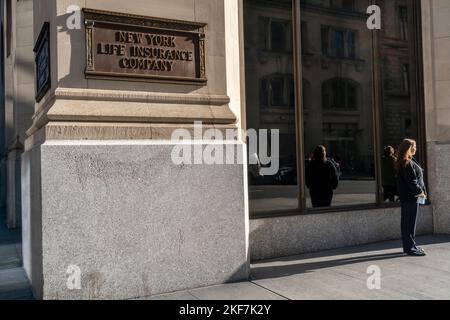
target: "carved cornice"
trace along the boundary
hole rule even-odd
[[[227,95],[213,95],[145,92],[63,88],[58,88],[50,100],[37,111],[33,119],[33,125],[27,132],[28,137],[32,135],[50,122],[59,121],[82,122],[115,123],[180,124],[191,124],[195,121],[201,121],[207,124],[232,124],[236,123],[236,117],[228,107],[230,100]]]
[[[120,91],[108,90],[86,89],[58,88],[54,94],[56,99],[73,100],[115,101],[126,102],[162,103],[165,104],[184,104],[205,105],[222,106],[228,104],[230,100],[229,96],[223,95],[181,94],[177,93],[161,93],[137,91]]]

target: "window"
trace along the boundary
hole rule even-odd
[[[400,32],[400,39],[403,40],[407,41],[409,37],[408,36],[408,11],[407,7],[403,6],[399,6],[398,11],[399,16]]]
[[[246,86],[246,121],[248,129],[256,129],[261,135],[266,130],[274,129],[279,130],[279,153],[271,156],[278,159],[279,165],[277,172],[272,175],[264,175],[261,170],[265,164],[258,165],[250,164],[248,168],[249,194],[249,206],[253,216],[282,211],[290,211],[298,209],[299,205],[298,193],[297,146],[297,135],[295,101],[294,61],[292,39],[292,7],[283,5],[280,0],[266,1],[255,1],[244,1],[245,45],[246,50],[245,59],[246,72],[245,76]],[[248,155],[249,161],[256,162],[271,150],[269,146],[269,150],[260,150]],[[255,29],[255,21],[259,21],[259,28]],[[272,143],[269,135],[268,142],[271,147]]]
[[[399,140],[409,136],[419,141],[419,152],[416,156],[421,163],[424,159],[423,149],[420,138],[424,136],[423,129],[419,124],[419,119],[421,112],[421,97],[419,96],[420,88],[416,84],[420,81],[417,77],[420,66],[418,59],[420,55],[420,48],[415,38],[409,36],[416,26],[412,22],[415,10],[420,10],[419,1],[404,1],[405,5],[397,6],[397,21],[391,25],[395,26],[399,26],[400,35],[395,28],[379,33],[380,37],[379,42],[379,59],[383,58],[387,63],[380,63],[380,76],[383,83],[390,84],[381,86],[381,98],[379,109],[381,117],[380,131],[382,144],[384,146],[390,145],[396,147]]]
[[[331,2],[331,6],[332,8],[341,9],[348,11],[354,11],[355,9],[355,0],[332,0]]]
[[[295,108],[295,101],[294,82],[292,74],[275,74],[268,76],[264,77],[261,81],[261,106],[266,107],[284,107]]]
[[[11,54],[12,46],[12,0],[7,0],[6,3],[6,21],[7,19],[6,28],[6,33],[7,31],[6,38],[6,45],[7,45],[6,49],[7,53],[6,54],[8,58]]]
[[[342,0],[342,7],[344,10],[353,11],[355,10],[355,1],[353,0]]]
[[[327,26],[322,26],[322,33],[321,31],[322,39],[322,54],[330,57],[341,58],[348,58],[352,59],[356,58],[356,33],[352,30],[335,28]]]
[[[302,21],[301,24],[301,42],[302,52],[303,54],[307,54],[309,53],[308,34],[307,29],[308,31],[308,26],[306,22]]]
[[[402,6],[392,5],[390,12],[382,11],[382,19],[389,22],[389,27],[379,30],[368,30],[364,14],[344,12],[356,10],[356,1],[332,0],[300,0],[300,13],[296,15],[288,8],[281,10],[276,1],[264,0],[244,1],[245,21],[252,21],[252,15],[261,15],[262,10],[269,21],[290,21],[285,26],[302,28],[294,33],[299,35],[294,47],[299,54],[267,55],[260,59],[261,55],[270,47],[282,48],[281,41],[277,44],[254,44],[251,23],[246,24],[245,40],[246,46],[246,67],[247,127],[258,129],[280,129],[280,168],[274,176],[251,176],[249,185],[250,211],[251,217],[263,217],[272,215],[313,213],[326,211],[375,208],[386,206],[383,196],[382,167],[383,148],[387,146],[397,147],[405,137],[416,139],[420,150],[416,157],[423,163],[424,155],[424,130],[420,117],[423,112],[422,96],[418,76],[420,72],[420,47],[419,38],[408,36],[418,27],[413,17],[419,17],[420,0],[401,1]],[[335,174],[339,179],[337,187],[332,193],[327,193],[327,204],[317,202],[317,195],[310,184],[312,155],[316,147],[321,145],[326,147],[327,157]],[[297,80],[301,78],[302,99],[295,97]],[[267,28],[269,34],[281,33],[281,26],[278,31]],[[288,19],[294,15],[300,20],[293,23]],[[293,70],[296,64],[300,65],[300,70]],[[389,205],[399,205],[395,202]]]
[[[264,49],[268,51],[281,52],[288,52],[292,51],[292,47],[291,30],[292,26],[290,22],[286,20],[279,19],[266,17],[261,17],[260,22],[262,27],[261,30],[261,36],[263,40],[264,45]]]
[[[409,71],[409,65],[407,64],[403,64],[402,67],[402,75],[401,80],[402,78],[403,91],[405,94],[409,94],[410,88],[409,90],[410,85],[409,80],[410,82]]]
[[[348,57],[353,59],[356,58],[356,38],[355,32],[351,31],[348,31],[347,34],[347,45]]]
[[[340,78],[336,78],[325,82],[322,86],[322,100],[324,109],[357,109],[357,96],[358,84],[352,80]]]

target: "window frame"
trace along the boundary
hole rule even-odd
[[[259,103],[262,108],[267,109],[294,110],[295,106],[295,101],[291,106],[291,93],[295,92],[295,77],[290,74],[282,73],[273,73],[267,75],[260,79],[259,88],[260,103]],[[274,103],[274,99],[273,90],[271,90],[271,81],[275,79],[281,79],[283,87],[282,86],[283,91],[282,95],[283,103],[279,104]],[[263,84],[265,82],[267,87],[264,93]],[[291,81],[294,83],[291,89]],[[263,103],[262,101],[266,101]]]
[[[399,20],[399,39],[403,41],[408,41],[410,40],[408,24],[409,22],[409,17],[410,13],[408,12],[408,8],[404,5],[398,5],[397,8],[397,12]]]
[[[261,24],[263,24],[262,29],[264,33],[261,35],[263,39],[264,49],[267,52],[288,54],[292,53],[293,49],[293,45],[292,41],[289,41],[292,36],[292,23],[288,20],[279,19],[266,16],[260,16],[259,19]],[[272,23],[279,23],[283,27],[284,35],[284,41],[282,50],[272,48]]]
[[[355,30],[348,28],[341,28],[329,25],[321,25],[321,36],[322,54],[326,57],[332,59],[336,59],[357,60],[358,56],[357,51],[358,34],[357,30]],[[336,40],[335,36],[338,32],[342,33],[342,55],[338,54],[338,49],[336,45]],[[350,35],[353,35],[352,39],[353,41],[351,46],[350,44]]]
[[[361,84],[351,79],[347,78],[339,78],[335,77],[330,79],[326,81],[322,84],[322,106],[323,112],[334,111],[338,110],[345,111],[357,111],[361,106],[359,101],[360,97]],[[343,106],[341,106],[335,102],[339,100],[339,91],[337,86],[341,85],[345,88],[343,97],[345,101]],[[350,91],[352,88],[354,91],[354,105],[350,107]],[[328,101],[324,98],[327,97]],[[325,92],[329,94],[325,95]]]
[[[298,209],[294,210],[277,210],[266,212],[250,213],[250,219],[261,219],[291,216],[334,213],[399,207],[399,203],[386,203],[382,201],[383,191],[381,184],[381,157],[375,156],[374,163],[375,163],[376,199],[375,203],[349,205],[324,208],[308,208],[306,204],[305,171],[305,163],[301,160],[305,158],[304,141],[304,114],[305,110],[303,93],[302,54],[302,28],[300,0],[292,0],[292,24],[294,71],[295,101],[297,152]],[[417,90],[416,106],[418,115],[418,132],[417,143],[422,155],[421,161],[425,170],[424,178],[426,186],[428,183],[425,116],[423,69],[422,44],[420,0],[412,0],[414,9],[408,13],[408,19],[411,19],[411,24],[414,31],[414,44],[414,54],[417,64],[415,79],[417,83],[411,83]],[[381,108],[382,94],[379,82],[381,78],[380,69],[380,60],[376,58],[380,56],[377,44],[381,31],[373,30],[371,34],[372,72],[373,83],[372,87],[373,97],[373,125],[374,155],[381,155],[383,151],[381,129]],[[408,30],[410,36],[413,30]],[[374,5],[378,2],[373,0]],[[359,35],[355,34],[355,39]]]

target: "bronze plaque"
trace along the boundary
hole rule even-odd
[[[205,24],[146,17],[134,15],[121,14],[88,9],[83,9],[86,28],[86,77],[102,77],[125,78],[131,80],[162,80],[200,82],[206,82],[205,67],[205,43],[204,30]]]

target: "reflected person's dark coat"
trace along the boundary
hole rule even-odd
[[[306,172],[306,185],[308,189],[315,191],[331,191],[336,189],[338,185],[338,178],[336,174],[336,170],[333,164],[327,159],[326,163],[319,161],[312,161],[307,165]]]
[[[333,195],[333,190],[337,189],[338,183],[338,177],[336,173],[336,168],[328,159],[325,163],[320,161],[311,161],[306,169],[306,186],[310,189],[310,193],[312,204],[314,208],[325,207],[331,206]]]

